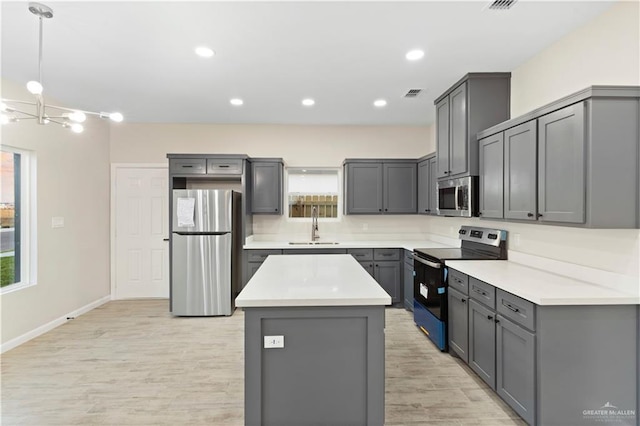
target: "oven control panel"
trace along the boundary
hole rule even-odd
[[[459,239],[467,241],[473,241],[495,246],[499,246],[500,241],[506,241],[507,232],[504,230],[466,226],[462,226],[459,232]]]

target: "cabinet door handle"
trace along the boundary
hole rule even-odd
[[[461,299],[461,300],[462,303],[466,303],[466,300],[465,299]]]
[[[425,212],[430,212],[431,210],[430,209],[426,209]]]
[[[482,212],[480,212],[479,211],[478,216],[482,216]]]
[[[381,210],[383,209],[379,209],[379,212],[383,211]]]
[[[163,241],[168,242],[169,240],[169,238],[164,238]]]
[[[492,320],[493,318],[493,316],[489,315],[487,317],[488,320]]]
[[[514,307],[513,306],[509,304],[505,304],[505,308],[506,307],[510,310],[516,313],[520,312],[519,311],[519,309]]]
[[[526,215],[529,217],[533,217],[534,215],[534,214],[530,212]]]
[[[499,323],[500,321],[497,319],[495,319],[495,323]]]
[[[385,207],[385,211],[388,211],[387,207],[386,209]]]
[[[538,213],[536,216],[539,218],[539,217],[543,217],[543,215]]]
[[[278,210],[276,207],[275,211],[277,212]]]

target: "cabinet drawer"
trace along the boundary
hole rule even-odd
[[[170,162],[170,172],[174,174],[206,174],[206,159],[171,159]]]
[[[373,260],[373,249],[363,248],[353,248],[347,250],[347,253],[352,255],[357,261],[369,261]]]
[[[496,308],[497,312],[530,330],[535,331],[535,306],[533,303],[511,294],[500,289],[497,289],[496,296]]]
[[[374,260],[387,261],[400,260],[400,249],[374,249],[373,254]]]
[[[468,285],[469,279],[468,275],[462,273],[454,269],[448,268],[448,285],[456,289],[466,295],[470,294],[468,290],[469,290]]]
[[[278,255],[282,254],[282,250],[274,249],[268,250],[248,250],[247,258],[248,262],[262,262],[270,255]]]
[[[405,263],[409,264],[413,266],[413,251],[409,250],[404,250],[404,259]]]
[[[244,160],[238,159],[237,160],[231,159],[207,159],[207,173],[210,174],[237,175],[241,175],[243,172],[242,161]]]
[[[495,287],[477,279],[473,277],[469,277],[469,293],[470,297],[478,301],[491,308],[491,309],[495,309],[495,295],[496,291]]]

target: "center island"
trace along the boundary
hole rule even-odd
[[[350,255],[332,255],[303,255],[269,256],[235,300],[237,306],[245,310],[245,425],[309,425],[313,424],[384,425],[384,345],[385,305],[391,305],[391,298],[358,262]]]

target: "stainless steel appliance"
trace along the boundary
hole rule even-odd
[[[447,311],[448,271],[445,265],[445,260],[507,260],[507,250],[506,245],[507,231],[501,230],[466,226],[462,226],[459,232],[459,237],[462,241],[460,248],[424,249],[414,249],[414,323],[443,351],[448,350],[447,324],[448,316]]]
[[[240,227],[241,220],[240,193],[230,190],[174,190],[172,194],[171,276],[171,285],[170,302],[172,314],[178,316],[202,316],[231,315],[234,309],[234,301],[241,282],[240,252],[242,245]]]
[[[467,176],[467,177],[438,181],[437,186],[437,201],[438,215],[466,217],[478,216],[478,176]]]

